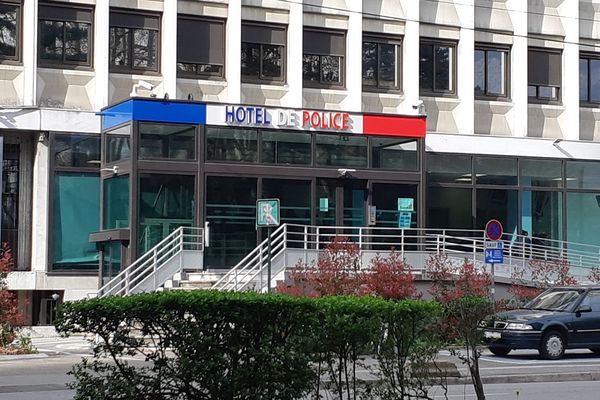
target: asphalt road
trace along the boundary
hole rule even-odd
[[[73,392],[64,386],[71,380],[67,373],[81,357],[89,355],[89,345],[79,337],[70,339],[34,339],[34,345],[43,353],[35,358],[14,358],[0,357],[0,400],[72,400]],[[529,376],[533,377],[543,374],[570,374],[574,376],[592,372],[600,372],[600,358],[587,351],[569,351],[564,360],[554,361],[546,361],[538,359],[537,352],[519,351],[505,357],[497,357],[486,353],[482,359],[481,367],[483,377]],[[526,400],[574,400],[600,399],[600,381],[590,381],[584,380],[574,381],[570,378],[563,382],[485,384],[487,399]],[[450,385],[448,396],[448,400],[467,399],[475,399],[471,384]],[[436,399],[446,399],[440,388],[436,390]],[[442,353],[440,358],[453,360],[447,353]]]

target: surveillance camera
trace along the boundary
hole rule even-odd
[[[418,102],[413,105],[412,104],[412,108],[416,110],[423,106],[424,104],[423,100],[419,100]]]
[[[138,80],[138,86],[148,90],[152,90],[154,89],[154,85],[146,81],[142,80]]]

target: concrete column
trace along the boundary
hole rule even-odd
[[[94,12],[94,52],[95,90],[95,96],[94,107],[96,111],[108,105],[109,93],[109,4],[109,0],[96,0],[96,4]]]
[[[421,7],[405,4],[413,0],[408,0],[403,4],[406,15],[405,32],[402,44],[402,86],[405,99],[403,103],[402,113],[407,114],[415,114],[416,110],[412,106],[417,104],[420,98],[419,89],[419,50],[420,40],[419,13]]]
[[[23,13],[22,46],[23,55],[22,57],[24,69],[23,96],[23,101],[24,105],[31,106],[36,105],[37,101],[37,42],[38,0],[24,0]]]
[[[580,117],[579,106],[579,79],[575,78],[579,76],[579,0],[564,0],[559,8],[559,13],[565,31],[564,48],[562,56],[562,100],[565,110],[560,118],[563,137],[568,140],[579,140]]]
[[[171,99],[176,99],[177,63],[177,0],[164,0],[164,7],[162,16],[161,33],[162,38],[161,55],[161,71],[163,78],[163,85],[164,91],[163,95],[168,93]]]
[[[459,134],[474,134],[474,86],[473,82],[474,70],[474,25],[475,13],[474,0],[464,0],[456,5],[461,24],[460,37],[457,49],[457,70],[455,75],[457,78],[456,87],[457,93],[460,103],[455,113]]]
[[[37,137],[35,140],[36,149],[34,159],[33,174],[32,197],[32,233],[31,237],[32,245],[32,250],[31,271],[46,271],[48,263],[47,257],[48,255],[48,235],[51,234],[48,230],[48,213],[50,212],[48,198],[49,175],[48,166],[48,139],[37,140]]]
[[[345,81],[348,94],[344,102],[343,110],[360,112],[362,108],[362,19],[362,0],[353,0],[348,3],[349,14],[346,50],[346,76]]]
[[[528,31],[527,2],[520,0],[507,0],[507,6],[514,29],[513,43],[511,52],[510,77],[511,97],[513,105],[510,121],[513,136],[520,137],[526,137],[528,132],[528,94],[527,90],[528,82],[527,71],[528,49],[527,35]]]
[[[303,7],[302,2],[290,2],[287,44],[287,58],[286,62],[287,72],[287,79],[288,91],[284,99],[286,107],[293,107],[302,108],[303,69]]]
[[[229,0],[228,7],[228,15],[226,27],[226,60],[227,64],[226,69],[226,74],[228,93],[227,100],[231,103],[241,103],[241,13],[241,0]]]

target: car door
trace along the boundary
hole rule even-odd
[[[569,346],[586,347],[600,347],[600,290],[590,290],[580,304],[578,308],[581,308],[587,306],[591,307],[591,312],[575,312],[572,321],[572,326],[573,332],[571,336],[573,339]]]

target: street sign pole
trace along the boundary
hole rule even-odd
[[[276,227],[280,225],[280,204],[279,199],[258,199],[256,209],[257,213],[256,218],[256,223],[257,227],[267,228],[267,292],[271,294],[272,288],[271,289],[272,270],[272,256],[271,252],[272,248],[272,227]],[[263,269],[262,258],[261,256],[260,274],[261,278],[261,287],[262,285]]]
[[[271,294],[271,273],[272,275],[271,266],[272,268],[271,261],[271,238],[272,228],[268,226],[267,231],[267,279],[268,277],[267,284],[267,292]]]
[[[485,236],[492,242],[485,242],[485,262],[490,264],[491,283],[490,292],[491,301],[495,301],[495,263],[500,263],[501,265],[504,261],[503,256],[503,242],[502,244],[503,229],[502,224],[497,220],[493,219],[488,221],[485,228]]]
[[[492,261],[490,270],[491,274],[491,285],[490,289],[491,299],[493,303],[495,300],[495,262],[494,264]]]

